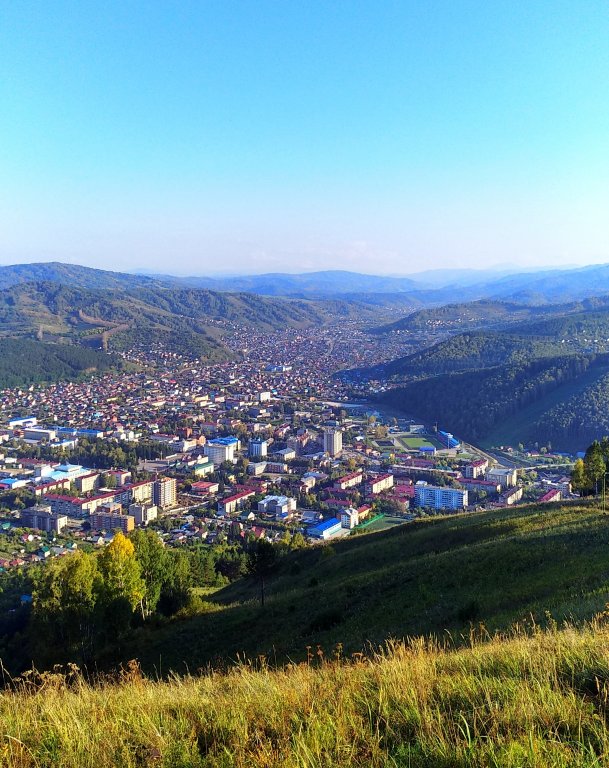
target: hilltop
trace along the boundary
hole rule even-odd
[[[98,269],[87,267],[81,265],[58,262],[38,262],[34,263],[0,266],[0,284],[3,290],[26,283],[39,282],[52,282],[74,287],[87,288],[91,290],[106,289],[123,289],[137,287],[160,285],[159,281],[152,277]]]

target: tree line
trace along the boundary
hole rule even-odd
[[[605,490],[606,477],[609,471],[609,436],[604,436],[601,441],[596,440],[588,447],[583,458],[577,458],[571,476],[572,489],[584,496],[596,495]]]
[[[7,606],[0,620],[0,656],[12,671],[19,671],[33,661],[38,668],[46,668],[55,663],[75,662],[87,666],[108,655],[137,627],[165,620],[175,615],[201,613],[207,606],[192,588],[222,586],[252,571],[249,563],[256,546],[227,543],[212,547],[202,545],[179,549],[166,548],[155,531],[138,529],[126,536],[119,532],[100,552],[77,551],[20,571],[3,574],[0,583],[0,605],[4,594]],[[17,608],[19,598],[22,593],[31,593],[31,606]]]

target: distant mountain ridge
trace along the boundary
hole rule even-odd
[[[209,278],[205,277],[175,278],[165,276],[157,279],[185,282],[192,286],[221,291],[244,291],[277,296],[315,297],[392,294],[401,296],[405,305],[420,306],[436,306],[450,302],[489,299],[532,305],[539,305],[580,300],[609,293],[609,264],[565,269],[547,269],[494,275],[492,271],[478,270],[446,270],[446,280],[442,280],[435,270],[405,277],[392,277],[362,274],[348,271],[332,270],[299,274],[274,273],[226,278]]]
[[[323,299],[339,297],[379,306],[385,301],[388,305],[402,304],[404,308],[433,307],[457,301],[497,300],[527,305],[542,305],[580,300],[609,293],[609,264],[566,269],[556,269],[493,275],[492,271],[478,270],[446,270],[446,283],[442,284],[441,276],[434,270],[407,277],[394,277],[365,274],[344,270],[330,270],[299,274],[279,273],[226,277],[153,275],[122,273],[57,262],[0,266],[0,285],[6,288],[26,282],[47,281],[90,288],[178,287],[226,292],[244,292],[277,297]]]
[[[140,275],[97,269],[79,265],[59,262],[41,262],[39,263],[20,264],[5,266],[0,266],[0,289],[6,289],[26,283],[35,282],[50,282],[91,289],[106,289],[146,287],[162,284],[162,282],[145,275]]]

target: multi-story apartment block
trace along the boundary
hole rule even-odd
[[[37,529],[41,531],[59,533],[68,525],[68,516],[52,512],[50,506],[37,506],[22,510],[20,517],[22,527]]]
[[[360,471],[355,471],[340,478],[334,482],[334,488],[341,490],[347,490],[347,489],[358,485],[363,482],[363,473]]]
[[[133,515],[110,512],[102,512],[100,511],[90,516],[91,529],[96,530],[109,530],[118,529],[125,533],[132,531],[135,527],[135,519]]]
[[[337,456],[342,450],[342,432],[337,429],[329,428],[324,430],[323,443],[324,452],[328,453],[331,456]]]
[[[389,473],[378,475],[369,479],[367,489],[370,494],[375,495],[391,488],[394,486],[394,475]]]
[[[517,470],[512,468],[495,467],[486,471],[486,479],[493,482],[496,482],[504,488],[514,487],[517,483]]]
[[[79,493],[88,493],[92,492],[98,488],[100,484],[100,475],[95,472],[75,478],[74,484]]]
[[[252,459],[263,457],[266,457],[268,452],[268,444],[266,440],[258,439],[254,439],[249,441],[248,448],[249,457]]]
[[[155,481],[153,485],[153,502],[157,507],[164,508],[174,506],[177,500],[177,484],[175,478],[164,477]]]
[[[158,508],[154,505],[143,503],[139,504],[131,504],[129,507],[129,515],[133,515],[136,525],[144,526],[153,520],[157,519],[158,515]]]
[[[222,437],[207,441],[204,447],[204,453],[215,465],[219,465],[226,461],[234,462],[235,458],[235,453],[239,448],[239,440],[234,437]]]
[[[284,496],[278,496],[268,496],[258,502],[258,512],[265,514],[277,516],[289,515],[296,510],[296,499]]]
[[[111,503],[115,501],[115,494],[111,493],[89,498],[83,498],[51,494],[47,494],[43,496],[43,502],[50,506],[52,512],[74,518],[82,518],[95,513],[97,509],[107,503]]]
[[[480,459],[466,465],[464,469],[464,473],[466,478],[475,479],[484,476],[489,464],[488,460],[484,459]]]
[[[424,481],[420,481],[415,484],[415,506],[422,508],[447,509],[462,509],[468,505],[468,491],[464,490],[447,487],[440,487],[429,485]]]
[[[230,515],[242,508],[246,501],[255,495],[255,490],[243,490],[228,497],[218,502],[218,513],[221,515]]]

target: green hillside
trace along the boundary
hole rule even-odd
[[[543,358],[522,363],[441,375],[410,382],[390,390],[379,397],[379,402],[429,422],[437,421],[450,426],[451,431],[467,440],[496,444],[532,440],[542,442],[550,440],[555,448],[578,450],[606,433],[609,393],[604,382],[609,370],[609,356],[605,355],[573,355]]]
[[[609,660],[607,631],[609,519],[594,501],[580,501],[432,518],[282,556],[267,581],[266,606],[258,604],[259,585],[249,576],[207,598],[198,615],[152,622],[123,637],[96,662],[93,680],[86,681],[74,666],[12,679],[0,696],[2,764],[10,767],[83,766],[141,768],[145,766],[299,768],[303,766],[466,768],[484,765],[499,768],[601,767],[609,755]],[[13,644],[21,653],[29,636],[19,617]],[[121,670],[110,677],[99,670],[122,663]]]
[[[564,355],[566,347],[561,342],[542,337],[534,338],[527,336],[494,331],[480,331],[456,335],[422,351],[385,364],[382,368],[383,375],[389,377],[400,377],[415,378],[462,370],[478,369],[507,364],[519,364],[529,360]]]
[[[341,317],[359,316],[361,307],[345,302],[317,302],[301,300],[275,299],[247,294],[234,294],[158,286],[91,290],[61,284],[57,282],[23,283],[0,293],[0,333],[5,336],[36,336],[43,340],[68,340],[93,346],[119,350],[133,346],[163,343],[175,352],[203,357],[213,360],[230,356],[220,339],[222,333],[230,333],[235,325],[251,327],[267,332],[281,328],[300,328],[320,324]]]
[[[609,338],[609,311],[605,310],[573,312],[561,317],[548,318],[524,324],[519,328],[519,332],[526,335],[545,336],[560,339],[580,339],[591,341],[606,342]]]
[[[195,669],[210,662],[223,665],[243,654],[253,659],[262,653],[279,663],[306,658],[307,646],[322,646],[326,653],[339,642],[348,653],[364,649],[370,643],[382,643],[389,637],[400,638],[421,634],[467,633],[470,622],[483,621],[489,629],[505,629],[516,621],[528,621],[532,615],[543,623],[546,610],[558,618],[588,619],[609,601],[609,574],[606,555],[609,544],[609,518],[601,515],[594,504],[574,504],[534,506],[424,520],[379,533],[357,536],[328,546],[294,552],[282,558],[267,586],[267,601],[263,609],[258,603],[259,585],[249,576],[214,594],[208,613],[158,628],[141,628],[120,652],[123,658],[137,657],[148,671],[158,670],[161,659],[163,671]],[[113,651],[104,663],[116,663],[117,657]]]
[[[57,381],[61,379],[74,379],[86,372],[107,370],[112,367],[120,367],[124,364],[118,357],[76,345],[44,343],[27,339],[0,338],[0,388],[23,386],[34,383]]]
[[[0,266],[0,282],[4,289],[32,282],[52,282],[75,287],[86,288],[92,290],[115,289],[123,289],[131,287],[156,285],[160,282],[154,278],[143,275],[136,275],[87,267],[75,264],[70,264],[59,262],[37,262],[35,263]]]
[[[310,662],[272,671],[263,660],[223,673],[198,673],[165,681],[143,680],[136,664],[129,665],[117,679],[88,684],[76,672],[30,675],[0,693],[2,765],[8,768],[83,768],[90,765],[99,768],[318,768],[571,768],[602,768],[609,757],[608,718],[609,632],[601,619],[579,631],[569,627],[489,638],[483,630],[470,633],[467,647],[453,650],[447,637],[437,644],[415,639],[404,645],[395,643],[366,661],[340,654],[322,658],[314,651]]]
[[[586,315],[597,312],[603,315],[609,304],[608,297],[591,297],[583,300],[539,306],[526,303],[486,299],[460,303],[448,303],[438,307],[420,309],[394,322],[372,329],[371,333],[382,334],[398,332],[419,334],[426,331],[433,333],[440,331],[451,334],[484,329],[505,329],[509,326],[515,326],[514,331],[520,334],[545,335],[557,335],[561,328],[566,332],[577,323],[586,322]]]
[[[548,308],[491,300],[481,300],[463,303],[453,303],[438,307],[418,310],[395,322],[372,329],[372,333],[383,334],[399,331],[406,332],[437,331],[439,326],[447,332],[456,333],[484,328],[502,327],[515,322],[545,317],[549,310]]]

